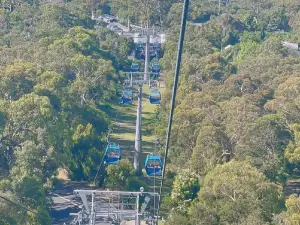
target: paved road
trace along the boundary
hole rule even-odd
[[[76,197],[73,193],[74,188],[75,189],[90,189],[90,187],[85,183],[73,183],[75,182],[67,184],[62,184],[53,191],[49,193],[49,197],[52,201],[52,204],[50,208],[50,214],[54,221],[53,225],[61,225],[65,222],[66,224],[70,224],[74,218],[74,217],[70,216],[70,213],[76,213],[80,211],[80,207],[82,203],[80,198]]]

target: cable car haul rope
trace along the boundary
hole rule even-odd
[[[168,125],[166,143],[165,148],[165,152],[164,161],[162,169],[162,176],[160,188],[159,193],[159,197],[157,215],[159,215],[159,211],[161,202],[162,189],[164,184],[164,180],[166,165],[167,161],[169,144],[171,131],[172,126],[173,116],[175,105],[176,94],[178,83],[179,74],[182,55],[183,45],[185,35],[187,16],[188,12],[189,0],[185,0],[184,3],[183,11],[182,16],[180,33],[180,37],[178,45],[178,50],[175,69],[174,80],[173,88],[172,92],[171,109],[170,107],[169,121]]]

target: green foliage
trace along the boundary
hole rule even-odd
[[[157,7],[159,4],[159,6],[163,6],[163,2],[161,5],[159,0],[150,0],[146,1],[140,0],[113,0],[110,5],[115,15],[117,15],[123,18],[127,18],[128,17],[132,19],[132,21],[138,24],[143,23],[141,24],[145,24],[148,22],[146,21],[151,22],[151,19],[156,16],[154,15],[156,14],[163,15],[163,11],[164,7]],[[170,2],[172,1],[168,1],[166,2]]]
[[[42,95],[43,94],[45,93],[46,94],[50,92],[51,93],[55,93],[60,91],[60,89],[63,85],[63,77],[59,74],[53,71],[46,71],[40,75],[39,76],[37,79],[38,79],[38,83],[37,84],[34,88],[37,93]]]
[[[177,201],[181,201],[190,199],[194,199],[196,196],[196,194],[199,189],[199,179],[197,175],[190,170],[186,169],[188,170],[182,170],[182,172],[178,173],[174,180],[172,193],[171,196],[173,200]]]
[[[94,134],[94,132],[93,128],[91,124],[87,124],[85,128],[81,123],[80,125],[78,125],[72,138],[75,144],[78,144],[80,140],[85,141],[86,138]]]
[[[238,64],[241,64],[245,58],[247,56],[252,55],[252,56],[256,54],[256,50],[259,46],[256,42],[252,41],[247,41],[249,42],[242,42],[239,44],[239,48],[240,48],[239,52],[235,59]]]
[[[73,156],[70,162],[70,169],[72,173],[71,177],[76,180],[80,180],[82,179],[89,180],[93,180],[96,175],[98,166],[99,166],[103,157],[103,152],[99,151],[99,149],[104,149],[104,145],[99,137],[97,137],[95,133],[95,129],[93,128],[92,124],[89,123],[85,126],[81,124],[78,125],[72,138],[73,144],[71,150],[72,156]]]
[[[298,197],[294,195],[292,195],[286,200],[287,214],[287,219],[288,223],[286,224],[290,224],[292,225],[297,224],[300,219],[300,201]]]
[[[134,169],[132,163],[127,159],[122,159],[119,164],[115,165],[109,165],[107,168],[107,177],[105,181],[105,186],[113,190],[120,190],[124,188],[125,187],[129,187],[129,183],[133,182],[134,173]]]
[[[167,222],[166,225],[189,225],[192,223],[190,223],[188,218],[184,215],[181,214],[177,212],[175,213],[171,213]]]
[[[202,130],[198,135],[195,148],[193,150],[192,158],[190,162],[193,169],[194,170],[201,174],[205,173],[212,169],[218,162],[222,161],[223,153],[227,151],[223,148],[222,144],[229,142],[228,138],[223,132],[222,128],[213,126],[204,126]]]
[[[293,132],[293,138],[290,142],[286,149],[285,150],[285,155],[288,160],[292,163],[299,163],[300,159],[300,148],[299,144],[300,136],[300,128],[299,124],[293,124],[289,127],[291,127],[291,131]]]
[[[286,170],[292,168],[299,169],[298,138],[300,119],[299,115],[300,63],[298,52],[282,46],[281,41],[299,42],[299,26],[300,22],[299,5],[296,0],[282,2],[270,0],[260,1],[253,0],[223,1],[203,1],[193,2],[190,7],[189,20],[200,21],[198,25],[188,22],[187,26],[173,127],[172,132],[168,165],[176,175],[170,195],[164,198],[162,211],[170,214],[167,224],[272,224],[272,213],[279,213],[281,189],[271,182],[284,183],[288,176]],[[11,199],[45,215],[41,217],[16,210],[13,206],[0,202],[0,224],[49,224],[44,185],[54,176],[59,166],[67,167],[73,180],[93,180],[100,165],[105,147],[105,133],[111,121],[100,106],[113,99],[117,92],[119,79],[118,73],[127,62],[127,57],[132,51],[132,42],[108,30],[100,23],[95,30],[89,14],[91,1],[72,0],[66,3],[37,1],[5,1],[0,4],[0,175],[0,190]],[[174,0],[127,1],[114,0],[97,2],[97,12],[108,8],[125,23],[128,18],[136,24],[162,24],[168,40],[163,46],[165,57],[159,61],[164,69],[163,76],[166,87],[158,113],[157,132],[163,141],[168,118],[182,7],[182,2]],[[105,186],[112,189],[138,190],[143,184],[128,160],[122,160],[119,165],[106,167]],[[299,220],[298,199],[292,195],[286,202],[287,211],[276,216],[287,224],[294,224]],[[204,177],[203,185],[199,184],[199,176]],[[104,178],[105,170],[101,169],[100,177]],[[193,200],[191,205],[187,200]]]
[[[7,66],[2,80],[2,84],[3,90],[2,89],[3,96],[7,95],[11,97],[12,99],[16,99],[22,96],[23,94],[30,93],[32,90],[37,73],[35,68],[33,64],[29,63],[15,63]]]
[[[285,204],[287,209],[286,212],[281,213],[276,219],[277,224],[281,223],[279,222],[284,222],[284,224],[291,225],[296,225],[300,220],[300,205],[299,196],[298,198],[296,194],[289,196],[290,197],[286,199]]]
[[[280,114],[284,115],[288,122],[291,123],[298,123],[300,120],[298,110],[297,102],[299,98],[300,79],[297,77],[291,76],[286,79],[280,84],[276,90],[275,94],[275,98],[267,103],[265,107],[271,110]]]
[[[273,221],[272,213],[276,214],[285,209],[280,205],[282,190],[270,182],[284,184],[295,168],[294,174],[299,168],[297,137],[299,118],[299,94],[298,75],[300,71],[298,52],[282,46],[282,41],[298,42],[299,11],[294,0],[289,1],[284,4],[274,1],[240,1],[221,2],[220,8],[218,2],[204,1],[192,3],[190,18],[200,23],[196,25],[192,23],[187,24],[184,50],[171,138],[169,162],[169,167],[180,175],[182,168],[190,168],[191,172],[203,177],[204,182],[199,191],[199,200],[185,206],[183,211],[189,210],[189,215],[185,219],[171,210],[177,207],[170,197],[166,197],[163,206],[165,211],[171,211],[168,222],[172,225],[177,220],[184,224],[267,224]],[[165,70],[164,77],[166,88],[159,112],[159,123],[158,128],[160,136],[164,137],[163,128],[166,126],[172,89],[172,80],[176,55],[178,34],[182,3],[176,3],[170,10],[167,22],[169,37],[164,47],[164,58],[160,60]],[[226,184],[242,191],[234,201],[229,200],[232,193],[225,192]],[[225,175],[219,168],[228,166],[230,173]],[[256,184],[249,188],[252,184],[243,184],[244,178]],[[221,181],[214,187],[215,178]],[[260,193],[259,185],[265,186]],[[176,190],[175,185],[170,193]],[[263,198],[266,202],[260,202]]]
[[[240,162],[232,161],[224,165],[219,165],[205,176],[203,185],[200,190],[199,195],[199,202],[197,202],[192,206],[191,213],[192,223],[194,224],[201,220],[204,221],[216,221],[212,224],[240,223],[251,216],[255,216],[259,219],[264,219],[271,220],[273,212],[276,212],[278,199],[280,196],[280,187],[267,181],[263,174],[258,171],[247,162],[244,161]]]
[[[252,162],[255,167],[259,168],[270,180],[275,181],[285,181],[285,177],[283,165],[284,158],[283,157],[285,148],[290,137],[289,131],[286,127],[285,122],[283,118],[277,115],[270,114],[261,117],[250,127],[242,141],[244,145],[237,148],[239,152],[237,152],[238,154],[250,156]],[[251,134],[252,139],[250,141],[247,137]]]
[[[132,191],[139,191],[140,189],[140,187],[145,187],[145,183],[140,180],[142,176],[138,177],[133,176],[129,178],[128,179],[126,183],[127,183],[125,189],[125,190]],[[122,189],[124,189],[123,187]]]
[[[3,225],[17,225],[18,223],[18,222],[22,221],[23,216],[23,212],[18,211],[15,207],[9,204],[8,205],[6,201],[1,200],[0,203],[0,224]],[[2,196],[10,200],[13,200],[13,196],[12,198],[11,194],[3,193],[1,190],[1,196]]]
[[[48,212],[44,208],[39,206],[39,207],[36,208],[38,209],[32,212],[28,212],[28,214],[27,214],[29,218],[28,223],[34,225],[41,225],[39,224],[51,225],[52,220]]]
[[[36,206],[45,204],[45,191],[42,187],[42,182],[37,178],[26,176],[25,176],[20,179],[13,182],[13,189],[18,193],[19,197],[23,198],[23,200],[33,207],[37,207]]]
[[[42,1],[2,1],[0,5],[0,99],[0,190],[2,195],[8,195],[10,199],[27,207],[38,214],[24,212],[10,204],[0,202],[0,224],[52,224],[47,208],[49,204],[46,194],[46,189],[55,177],[58,167],[66,167],[70,173],[70,178],[77,180],[85,180],[90,181],[94,179],[102,159],[105,147],[105,133],[110,122],[108,115],[97,107],[104,102],[110,100],[116,95],[118,63],[122,61],[130,48],[128,41],[119,41],[119,45],[122,56],[107,52],[102,47],[102,39],[110,39],[106,28],[101,37],[98,32],[92,30],[94,23],[90,18],[87,2],[75,0],[66,3],[57,1],[50,4]],[[99,177],[103,177],[106,171],[100,170]],[[136,183],[132,177],[131,182]]]
[[[182,213],[186,213],[190,201],[197,197],[197,193],[199,189],[199,178],[196,174],[196,173],[188,169],[186,169],[181,171],[181,172],[177,174],[173,183],[173,187],[172,189],[170,206],[173,206],[173,210],[174,209],[178,212]]]

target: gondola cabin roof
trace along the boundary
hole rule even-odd
[[[152,69],[160,69],[160,64],[158,62],[154,62],[152,65]]]
[[[151,90],[149,95],[151,96],[152,95],[160,95],[160,91],[158,89],[155,89]]]
[[[113,164],[118,164],[121,158],[121,153],[119,145],[113,144],[109,144],[106,148],[106,150],[104,156],[104,164],[108,165]]]
[[[127,89],[123,91],[121,99],[121,104],[128,104],[132,103],[133,99],[133,94],[132,90],[128,89]]]
[[[147,176],[161,176],[162,174],[162,163],[161,156],[159,155],[148,155],[145,162],[145,169]]]
[[[159,90],[155,89],[153,90],[151,90],[149,94],[149,100],[151,104],[160,104],[161,99],[161,95]]]
[[[147,166],[148,162],[151,160],[155,161],[159,161],[161,164],[162,160],[161,162],[161,156],[159,155],[148,155],[146,159],[145,166]]]
[[[108,146],[107,144],[106,150],[120,150],[120,146],[115,144],[109,144]]]
[[[124,94],[131,95],[133,94],[132,90],[127,89],[123,91],[123,96]]]
[[[131,69],[139,69],[140,67],[138,63],[132,63],[131,65]]]

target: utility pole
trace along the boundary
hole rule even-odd
[[[137,195],[136,200],[136,218],[135,225],[140,225],[139,209],[139,195]]]
[[[91,9],[92,17],[93,21],[95,17],[94,12],[95,9],[94,6],[95,3],[94,0],[92,0],[92,4]]]
[[[138,85],[138,103],[137,112],[136,127],[135,148],[134,163],[134,167],[135,171],[140,169],[139,163],[140,155],[142,151],[142,98],[143,94],[142,89],[143,84]],[[150,55],[149,49],[150,41],[150,33],[148,32],[148,28],[145,28],[147,29],[141,31],[146,35],[145,57],[144,81],[145,82],[149,81],[150,77],[149,73]]]
[[[130,31],[130,20],[128,15],[127,22],[128,31]]]
[[[145,54],[145,67],[144,72],[145,72],[144,76],[144,80],[148,80],[149,78],[148,79],[149,73],[148,75],[150,60],[150,51],[149,47],[150,43],[150,36],[147,31],[146,35],[146,39]]]
[[[134,164],[134,169],[137,170],[139,169],[139,158],[142,148],[141,144],[142,140],[142,134],[141,136],[142,130],[142,84],[139,84],[138,87],[138,102],[137,111],[136,126],[136,130],[135,145]]]
[[[221,52],[222,52],[224,47],[223,44],[224,39],[226,36],[226,30],[224,27],[222,31],[221,42]]]

